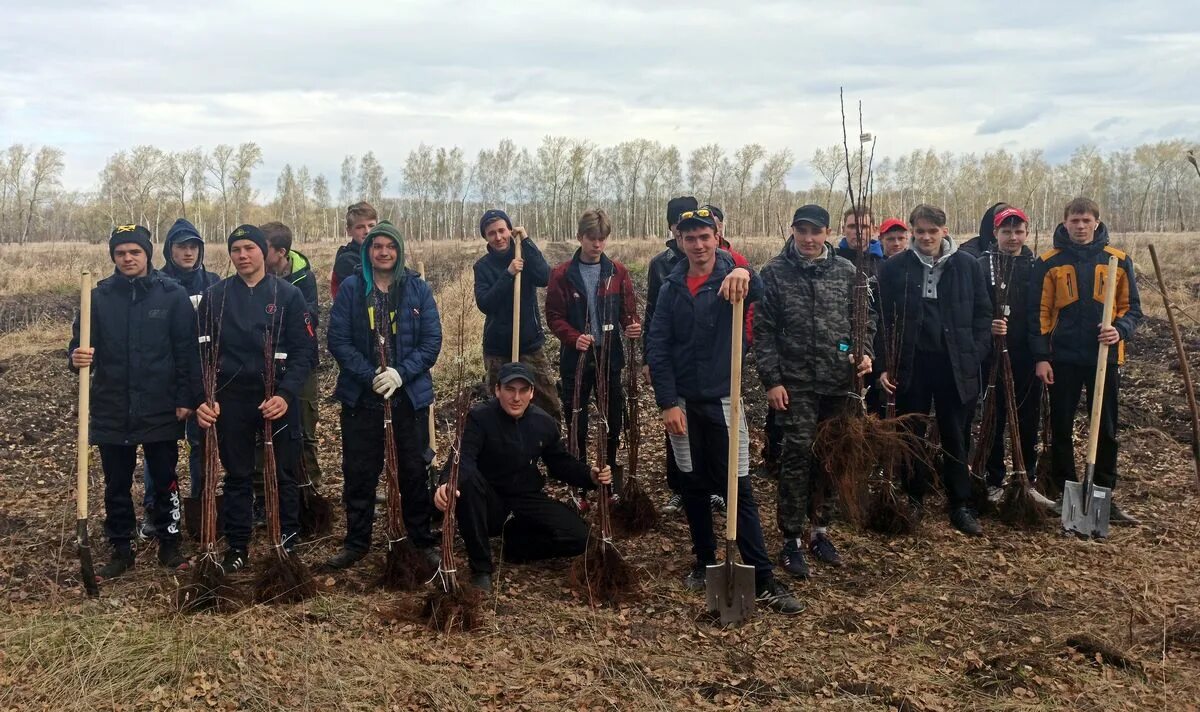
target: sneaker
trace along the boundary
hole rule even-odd
[[[988,485],[987,488],[987,499],[993,504],[999,504],[1002,500],[1004,496],[1004,489],[1003,487]]]
[[[134,556],[132,551],[128,546],[114,549],[111,560],[103,566],[96,575],[97,581],[101,581],[116,578],[131,568],[134,563]]]
[[[841,567],[843,563],[835,547],[829,537],[825,534],[821,533],[817,533],[810,541],[809,546],[810,551],[815,558],[828,565],[836,567]]]
[[[441,555],[439,549],[433,545],[425,547],[418,547],[418,550],[422,555],[431,565],[436,570],[441,564]]]
[[[667,514],[674,514],[683,511],[683,500],[681,494],[672,494],[667,501],[663,508],[663,512]]]
[[[1033,500],[1039,505],[1060,515],[1061,515],[1061,504],[1050,499],[1034,488],[1030,488],[1029,492]]]
[[[804,554],[793,538],[786,542],[780,554],[780,567],[792,577],[800,579],[809,579],[810,573]]]
[[[232,548],[226,551],[221,564],[222,571],[227,575],[235,573],[245,567],[248,563],[248,554],[244,551]]]
[[[572,488],[569,495],[570,502],[575,508],[578,513],[582,515],[587,513],[590,509],[591,505],[586,496],[586,492],[581,489]]]
[[[684,586],[686,590],[697,592],[702,592],[706,589],[707,569],[708,564],[701,562],[696,562],[684,580]]]
[[[951,512],[949,518],[953,527],[963,533],[970,536],[982,536],[982,530],[977,520],[966,507],[958,507]]]
[[[714,494],[710,496],[710,504],[714,512],[724,513],[726,510],[726,503],[724,497]]]
[[[177,540],[167,540],[160,542],[158,554],[158,559],[161,565],[167,568],[177,571],[185,571],[189,566],[189,560],[181,554],[179,550],[179,545]]]
[[[365,557],[365,552],[343,549],[322,564],[321,568],[324,570],[331,570],[335,571],[344,570],[349,568]]]
[[[1128,513],[1122,509],[1113,501],[1110,506],[1110,522],[1115,525],[1130,526],[1140,525],[1141,521]]]
[[[141,524],[137,530],[138,539],[145,540],[153,539],[157,533],[156,527],[153,523],[154,517],[154,513],[152,509],[145,509],[143,515],[143,519]]]
[[[490,573],[481,572],[471,574],[470,581],[471,585],[475,588],[486,593],[492,593],[492,579]]]
[[[756,598],[757,602],[776,612],[787,615],[797,614],[805,610],[806,606],[801,602],[789,591],[785,585],[772,576],[756,592]]]

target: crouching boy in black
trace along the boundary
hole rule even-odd
[[[461,449],[457,514],[472,573],[472,584],[484,591],[490,590],[493,565],[489,537],[504,533],[503,556],[506,561],[519,562],[579,555],[585,551],[589,530],[588,525],[567,505],[544,493],[544,479],[536,463],[541,458],[553,478],[572,486],[587,489],[611,482],[611,468],[591,468],[566,452],[557,421],[537,405],[533,405],[535,374],[523,363],[507,363],[498,370],[495,398],[473,408],[467,418]],[[447,484],[441,484],[433,497],[438,509],[445,511],[448,503]]]
[[[176,470],[179,443],[199,384],[195,346],[195,321],[186,289],[150,266],[152,242],[145,226],[118,226],[110,235],[109,250],[116,267],[113,275],[101,281],[92,291],[91,348],[79,348],[79,319],[75,320],[69,351],[72,369],[92,366],[90,442],[98,445],[105,479],[105,533],[113,548],[112,560],[99,570],[98,580],[119,576],[134,564],[131,540],[135,529],[134,507],[130,491],[139,443],[144,454],[147,486],[154,487],[154,524],[159,541],[159,560],[165,566],[178,569],[187,565],[178,548],[180,511]]]
[[[219,454],[225,473],[223,506],[224,530],[229,546],[221,567],[229,574],[248,564],[248,547],[252,525],[252,483],[258,435],[262,432],[264,420],[275,421],[272,439],[277,467],[281,531],[286,549],[294,546],[298,532],[299,493],[296,477],[302,432],[297,402],[317,358],[314,325],[301,292],[287,281],[265,271],[267,241],[260,228],[242,224],[228,238],[230,261],[237,272],[206,291],[198,310],[199,323],[208,347],[217,346],[217,404],[200,403],[196,416],[203,429],[218,424]],[[264,368],[268,333],[276,366],[275,396],[265,399]]]

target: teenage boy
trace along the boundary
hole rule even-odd
[[[296,476],[300,454],[300,423],[298,399],[317,361],[315,333],[303,296],[297,288],[266,270],[267,240],[259,227],[243,224],[233,230],[227,241],[233,274],[208,290],[199,306],[199,320],[207,348],[215,344],[219,388],[215,405],[203,401],[197,409],[198,424],[205,429],[218,423],[219,453],[225,473],[222,513],[228,547],[221,566],[227,574],[242,569],[248,562],[248,547],[252,525],[252,478],[259,439],[265,422],[271,422],[277,470],[280,519],[284,546],[290,550],[295,545],[298,532],[299,493]],[[266,399],[264,375],[268,352],[275,360],[274,396]]]
[[[767,552],[749,474],[749,441],[744,412],[736,426],[741,432],[739,452],[729,452],[730,373],[730,340],[733,333],[745,339],[745,323],[733,323],[731,301],[757,302],[762,293],[762,281],[747,268],[735,266],[732,256],[719,248],[715,222],[708,210],[683,211],[678,226],[687,261],[679,263],[667,278],[661,290],[647,337],[647,361],[650,367],[654,392],[681,476],[682,497],[696,560],[684,586],[697,592],[705,587],[706,568],[717,560],[710,496],[726,490],[726,468],[730,458],[738,458],[737,542],[743,562],[754,567],[758,600],[773,610],[788,614],[801,612],[804,607],[774,576],[771,558]]]
[[[648,326],[652,321],[658,295],[666,279],[678,264],[687,260],[679,240],[678,224],[680,213],[695,210],[700,206],[694,196],[679,196],[669,199],[666,209],[666,218],[670,235],[663,251],[651,259],[648,269],[647,280],[647,298],[644,323]],[[683,503],[679,481],[681,476],[672,454],[670,437],[666,437],[665,463],[666,483],[671,494],[663,508],[664,513],[673,514],[683,512]],[[650,377],[649,364],[643,365],[643,376],[648,382]]]
[[[509,363],[499,367],[493,399],[472,408],[467,418],[460,451],[460,466],[456,510],[461,534],[467,551],[473,586],[486,592],[491,590],[493,566],[489,538],[503,534],[503,560],[521,562],[581,555],[586,548],[590,527],[570,506],[549,496],[544,490],[545,480],[537,464],[541,459],[551,477],[574,487],[588,489],[611,482],[611,468],[591,468],[568,453],[562,441],[558,421],[532,402],[535,398],[536,377],[526,363]],[[447,470],[434,496],[434,504],[444,513],[448,505]]]
[[[431,501],[425,473],[423,432],[434,394],[431,370],[440,352],[442,340],[440,318],[431,288],[418,273],[406,267],[404,241],[398,229],[385,219],[374,227],[363,242],[363,271],[344,280],[331,312],[328,333],[328,347],[340,368],[334,395],[341,402],[342,462],[344,476],[343,499],[346,509],[347,531],[342,550],[325,563],[328,569],[346,569],[365,556],[370,547],[376,501],[375,493],[385,456],[384,426],[385,408],[389,409],[398,459],[398,473],[405,530],[415,546],[436,561],[430,523]],[[382,327],[387,335],[389,363],[379,364],[377,332]]]
[[[361,245],[369,231],[374,228],[378,221],[378,212],[368,202],[358,202],[348,207],[345,220],[347,236],[351,239],[339,248],[335,256],[334,268],[331,272],[331,300],[336,297],[341,282],[362,267]]]
[[[828,512],[817,504],[816,492],[829,493],[826,471],[812,451],[819,424],[848,410],[855,371],[852,350],[854,289],[856,282],[856,267],[846,259],[836,255],[827,241],[830,235],[828,211],[816,205],[804,205],[795,212],[789,238],[782,252],[763,267],[764,297],[755,307],[754,348],[757,368],[771,409],[782,422],[783,442],[778,491],[778,524],[784,541],[779,565],[792,576],[806,579],[810,573],[802,551],[807,547],[818,560],[835,567],[843,563],[827,532]],[[873,308],[866,324],[865,352],[856,372],[870,374],[875,321]]]
[[[858,210],[851,208],[844,211],[841,226],[842,236],[835,251],[837,256],[844,258],[857,266],[858,250],[863,249],[864,267],[869,278],[873,279],[877,277],[879,268],[884,259],[882,245],[875,237],[872,212],[864,207]]]
[[[960,245],[960,250],[974,257],[979,257],[988,252],[994,252],[997,248],[997,240],[995,232],[995,215],[1010,206],[1004,202],[997,202],[988,208],[981,218],[979,231],[978,235],[967,240]]]
[[[474,263],[474,289],[477,306],[485,316],[483,351],[489,389],[495,387],[499,368],[512,360],[513,312],[513,295],[516,275],[521,274],[519,349],[520,361],[529,365],[537,380],[534,396],[538,405],[557,420],[562,421],[561,405],[543,348],[545,340],[538,306],[537,289],[547,287],[550,269],[544,257],[532,239],[526,236],[521,241],[521,257],[516,257],[512,222],[504,210],[492,209],[485,212],[479,222],[480,235],[487,241],[486,253]]]
[[[908,249],[910,239],[908,227],[903,221],[897,218],[888,218],[881,224],[879,241],[882,246],[884,260],[888,259]]]
[[[578,221],[577,239],[580,245],[571,259],[555,267],[550,276],[546,299],[546,321],[551,331],[560,341],[560,373],[563,407],[569,424],[574,420],[577,451],[581,460],[588,462],[587,446],[589,417],[587,405],[597,384],[597,359],[606,354],[608,372],[604,375],[608,389],[607,420],[607,462],[615,465],[624,407],[624,392],[621,374],[626,360],[619,328],[630,339],[641,338],[641,325],[638,320],[632,282],[626,267],[606,256],[605,249],[613,225],[606,211],[595,209],[584,212]],[[579,359],[585,359],[580,382],[575,383]],[[579,403],[574,400],[576,387],[579,391]]]
[[[979,259],[989,296],[995,299],[997,287],[1002,285],[1006,291],[1005,308],[998,318],[993,319],[991,329],[992,335],[1004,337],[1011,365],[1019,431],[1019,443],[1027,475],[1031,480],[1037,468],[1037,453],[1043,385],[1036,377],[1029,336],[1028,302],[1034,255],[1025,244],[1028,238],[1028,217],[1020,209],[1009,206],[994,214],[995,250],[984,253]],[[989,496],[995,503],[1001,499],[1007,471],[1005,460],[1008,431],[1005,383],[999,377],[990,397],[996,398],[995,425],[992,435],[992,445],[986,465]],[[1035,491],[1034,496],[1045,504],[1054,504]],[[990,364],[984,364],[983,373],[990,372]],[[993,351],[990,359],[1000,358],[1000,354]]]
[[[92,290],[91,347],[80,348],[78,315],[73,325],[73,336],[68,349],[70,366],[75,370],[89,365],[92,369],[89,442],[98,446],[104,475],[105,533],[112,547],[112,559],[98,571],[97,579],[109,579],[124,573],[135,562],[131,544],[136,525],[131,489],[139,444],[144,458],[147,486],[154,488],[153,522],[159,542],[159,562],[176,570],[187,566],[179,550],[180,507],[176,471],[179,439],[183,436],[184,422],[191,415],[195,392],[199,387],[195,316],[184,287],[151,267],[152,246],[150,232],[140,224],[116,227],[110,235],[109,252],[115,266],[114,274],[100,281]]]
[[[316,276],[309,259],[300,252],[292,248],[293,234],[288,226],[279,222],[270,222],[260,227],[266,237],[268,245],[267,268],[271,273],[284,279],[299,289],[305,301],[314,330],[319,321],[319,306]],[[319,421],[319,378],[315,368],[305,384],[300,396],[300,412],[303,434],[301,463],[308,482],[301,481],[299,485],[319,487],[322,477],[317,451],[316,429]]]
[[[935,410],[943,453],[938,466],[948,499],[950,523],[958,530],[975,537],[983,533],[969,506],[971,490],[967,461],[969,425],[974,413],[980,386],[979,368],[990,349],[992,310],[981,267],[975,258],[959,251],[948,234],[946,213],[939,208],[924,204],[916,207],[910,217],[914,242],[908,251],[884,262],[879,278],[885,333],[901,329],[896,372],[883,371],[879,382],[888,393],[896,393],[897,414],[919,413],[925,415]],[[930,475],[924,463],[917,463],[906,475],[906,490],[920,512]],[[923,424],[916,427],[923,437]]]
[[[1116,436],[1121,364],[1125,361],[1125,343],[1133,336],[1143,317],[1132,258],[1110,244],[1106,226],[1101,222],[1098,203],[1087,198],[1077,198],[1066,205],[1063,222],[1054,230],[1054,248],[1041,256],[1034,265],[1030,291],[1029,328],[1037,378],[1050,389],[1051,473],[1060,487],[1066,480],[1076,480],[1073,445],[1074,418],[1082,391],[1086,388],[1089,410],[1092,404],[1096,362],[1100,343],[1109,344],[1108,360],[1094,479],[1097,486],[1115,488],[1118,482],[1117,457],[1119,444]],[[1108,257],[1118,257],[1116,296],[1112,324],[1101,324]],[[1114,524],[1135,524],[1139,522],[1112,501],[1110,517]]]

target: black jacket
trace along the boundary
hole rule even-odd
[[[315,326],[300,291],[283,279],[269,273],[253,288],[248,287],[241,277],[235,274],[209,289],[199,305],[198,320],[202,338],[218,345],[218,402],[222,392],[239,394],[244,397],[260,397],[264,389],[265,341],[267,329],[272,331],[273,352],[276,356],[276,392],[293,407],[309,375],[317,364]],[[200,402],[204,396],[198,395],[196,402]]]
[[[348,243],[339,247],[335,255],[334,267],[331,273],[331,299],[336,298],[341,282],[361,269],[362,259],[362,253],[360,244],[351,239]]]
[[[289,273],[286,277],[287,281],[300,290],[313,321],[314,325],[319,323],[319,309],[318,290],[315,273],[312,268],[311,260],[297,250],[289,250],[288,256],[290,268]]]
[[[959,246],[959,250],[978,258],[988,251],[997,251],[997,243],[994,231],[994,215],[997,207],[1007,205],[1001,202],[993,205],[984,213],[981,219],[978,235],[969,239]]]
[[[659,292],[668,275],[672,272],[676,264],[682,260],[686,261],[686,256],[678,245],[676,239],[672,238],[665,242],[666,248],[649,262],[647,278],[648,282],[647,301],[643,323],[647,328],[652,320]],[[647,346],[645,338],[643,338],[643,353]]]
[[[507,495],[540,492],[546,482],[537,464],[539,459],[545,463],[551,477],[575,487],[590,489],[595,487],[588,466],[568,453],[562,440],[558,422],[538,406],[531,404],[521,419],[513,419],[493,396],[488,402],[474,406],[468,415],[463,436],[459,474],[460,482],[468,482],[482,476],[499,495]],[[448,478],[448,469],[442,476],[442,483]]]
[[[1020,256],[1010,256],[992,250],[978,258],[986,288],[993,305],[993,316],[997,283],[1004,278],[1008,280],[1007,305],[1008,332],[1006,340],[1010,358],[1014,363],[1026,364],[1032,360],[1029,330],[1028,307],[1030,284],[1035,258],[1029,247],[1023,247]]]
[[[90,427],[90,443],[129,445],[176,440],[183,436],[184,423],[176,418],[175,408],[195,408],[193,395],[200,386],[195,314],[186,291],[179,283],[152,269],[147,276],[131,280],[117,273],[99,282],[92,291],[91,342],[95,355],[92,368]],[[68,355],[79,346],[79,317],[74,320]]]
[[[511,242],[507,251],[495,252],[489,247],[487,253],[474,264],[474,289],[477,306],[485,315],[483,350],[484,356],[498,356],[507,359],[511,356],[513,291],[514,277],[506,271],[514,256],[515,242]],[[547,287],[550,269],[544,257],[531,238],[526,237],[522,242],[522,256],[524,263],[521,282],[520,353],[529,353],[541,348],[545,341],[538,306],[537,289]]]
[[[947,255],[943,273],[937,285],[937,304],[945,344],[936,348],[947,348],[955,382],[962,403],[969,403],[978,396],[980,385],[980,366],[990,351],[992,310],[981,267],[976,259],[960,250]],[[890,374],[902,392],[913,379],[909,376],[922,365],[915,362],[924,311],[925,266],[912,248],[886,261],[881,269],[879,281],[884,332],[890,335],[897,327],[901,336],[898,358],[898,373]]]

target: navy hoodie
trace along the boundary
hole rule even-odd
[[[220,276],[204,269],[204,244],[202,236],[191,222],[184,218],[179,218],[168,231],[164,246],[165,262],[161,272],[182,285],[190,297],[202,294],[207,288],[220,281]],[[200,238],[200,252],[196,266],[189,270],[185,270],[174,263],[172,259],[172,247],[176,243],[190,238]]]

